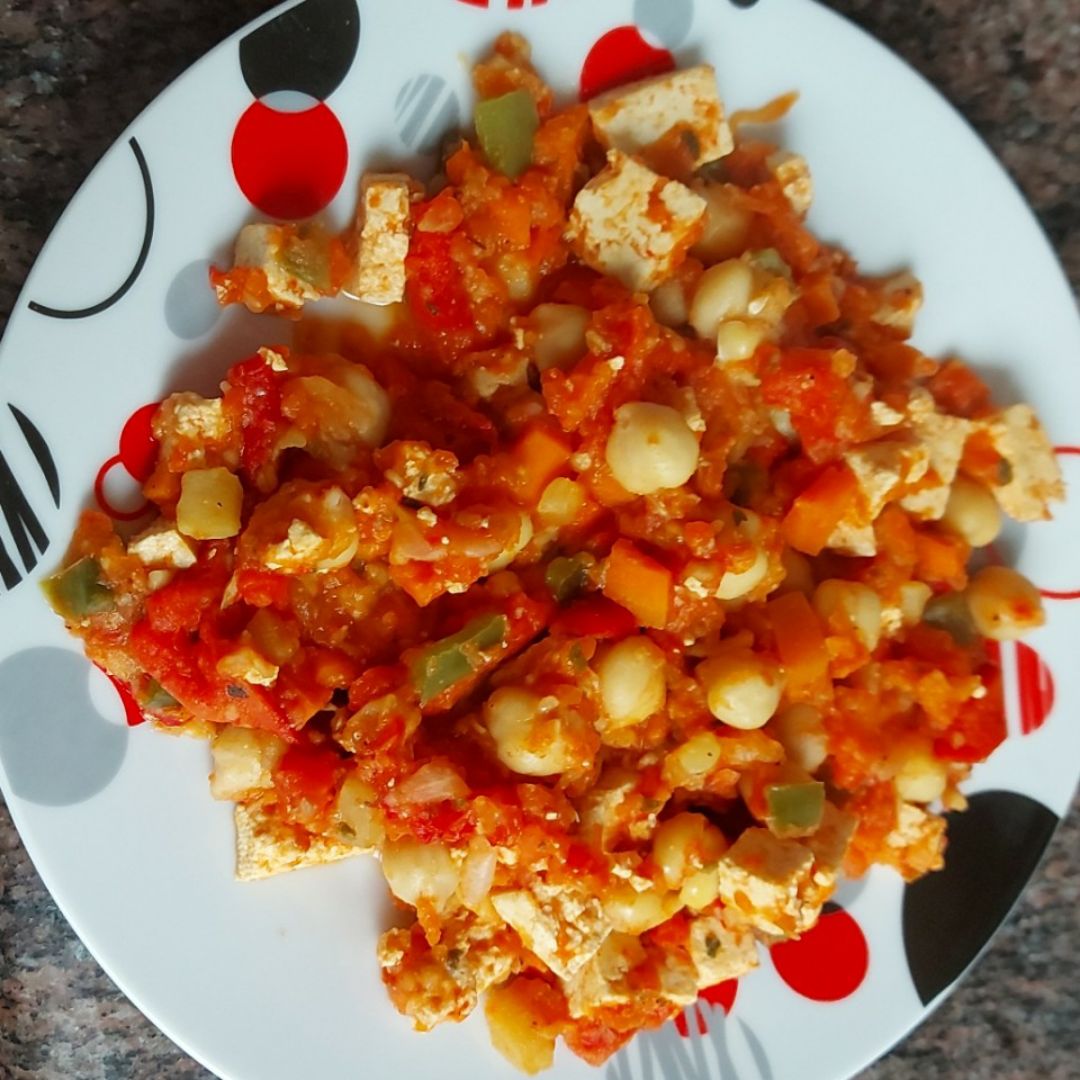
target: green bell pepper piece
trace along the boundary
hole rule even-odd
[[[81,618],[110,611],[116,608],[112,590],[101,581],[101,567],[97,560],[89,557],[80,560],[43,583],[45,593],[56,612],[66,618]]]
[[[474,120],[479,143],[489,163],[498,171],[511,178],[517,178],[532,162],[534,136],[539,126],[539,117],[534,100],[526,90],[518,89],[499,97],[482,101],[476,106]]]
[[[180,707],[180,702],[176,699],[155,680],[151,679],[147,686],[143,702],[143,707],[149,710],[157,712]]]
[[[569,601],[582,591],[587,579],[587,562],[581,555],[571,557],[557,557],[550,562],[545,573],[545,582],[555,599],[561,604]]]
[[[328,293],[331,287],[329,250],[325,242],[316,237],[298,237],[290,238],[281,254],[280,262],[286,272],[324,293]]]
[[[412,663],[410,673],[412,684],[419,694],[421,707],[425,705],[451,686],[474,673],[483,663],[482,652],[502,644],[508,631],[508,621],[505,615],[486,615],[472,620],[460,631],[431,645]]]
[[[779,836],[785,833],[811,831],[821,824],[825,800],[825,788],[823,783],[812,781],[769,785],[765,791],[769,827]]]
[[[936,628],[947,631],[961,647],[967,647],[975,641],[977,634],[966,599],[962,593],[952,592],[931,599],[924,610],[923,621]]]

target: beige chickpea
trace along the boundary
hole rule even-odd
[[[585,491],[579,483],[566,477],[554,478],[545,488],[537,505],[537,512],[543,524],[549,526],[560,526],[568,524],[577,517],[585,503]]]
[[[724,573],[715,594],[718,599],[731,601],[742,598],[757,588],[765,578],[769,570],[769,558],[760,546],[755,546],[754,559],[746,569],[738,571],[729,571]],[[741,531],[752,539],[759,535],[761,527],[760,519],[750,511],[744,511],[746,518]]]
[[[650,295],[650,306],[654,316],[658,322],[671,328],[678,328],[686,325],[689,319],[689,303],[685,287],[682,281],[677,278],[672,278],[659,285]]]
[[[640,892],[627,883],[613,888],[604,898],[604,910],[616,932],[638,935],[659,925],[675,914],[681,905],[674,893],[666,893],[656,888],[650,888]]]
[[[615,422],[606,445],[606,460],[617,482],[632,493],[642,495],[680,486],[688,481],[697,469],[699,454],[698,442],[682,415],[668,406],[645,402],[632,402],[619,407],[615,413]]]
[[[720,739],[713,731],[702,731],[692,736],[678,747],[667,755],[662,766],[662,776],[665,782],[673,787],[701,788],[704,780],[716,767],[721,758],[724,748]]]
[[[947,785],[948,773],[945,763],[936,758],[928,749],[918,749],[910,748],[899,755],[898,766],[894,781],[897,792],[904,801],[918,803],[932,803],[943,796]]]
[[[549,708],[546,700],[520,687],[509,686],[496,689],[484,704],[483,712],[486,725],[495,742],[498,759],[508,768],[523,775],[546,776],[562,773],[575,765],[575,755],[555,706]]]
[[[661,823],[653,837],[652,855],[664,883],[671,889],[678,888],[697,871],[713,869],[727,847],[723,834],[700,813],[683,812]]]
[[[1000,533],[1002,525],[1002,515],[996,499],[985,486],[960,475],[953,483],[942,520],[942,524],[957,534],[973,548],[985,547],[992,543]]]
[[[976,630],[985,637],[1000,641],[1016,640],[1044,623],[1045,617],[1039,592],[1031,582],[1014,570],[999,566],[988,566],[978,572],[971,580],[966,591],[967,604]]]
[[[742,253],[746,248],[754,215],[737,201],[738,194],[724,184],[702,184],[695,189],[705,199],[707,206],[702,235],[692,249],[692,255],[707,262],[716,262]]]
[[[837,579],[827,579],[817,586],[812,599],[814,608],[825,623],[835,632],[839,629],[851,630],[866,649],[872,652],[879,644],[882,628],[882,606],[880,598],[873,589],[860,583]]]
[[[705,690],[708,707],[713,716],[727,725],[744,730],[751,730],[762,727],[774,714],[779,704],[785,682],[776,663],[747,649],[732,649],[706,660],[699,665],[695,673],[697,679]]]
[[[807,772],[814,773],[824,762],[828,753],[828,740],[819,710],[807,704],[795,704],[782,711],[771,723],[770,731],[784,747],[789,759]]]
[[[540,371],[555,367],[562,368],[569,367],[586,353],[586,332],[591,315],[586,308],[571,304],[543,303],[535,307],[532,312],[532,321],[537,331],[533,359]]]
[[[723,363],[743,361],[750,359],[767,336],[768,328],[762,321],[734,318],[725,320],[718,325],[716,338],[717,344],[717,359]]]
[[[616,643],[601,658],[597,667],[601,698],[606,716],[616,726],[631,725],[647,718],[663,708],[667,692],[664,671],[665,663],[664,654],[648,637],[633,636]]]
[[[745,262],[739,259],[730,259],[706,269],[699,282],[690,305],[690,323],[700,338],[707,340],[716,340],[720,326],[725,320],[746,317],[754,292],[754,274],[752,268]]]
[[[927,604],[933,595],[932,589],[922,581],[909,581],[900,586],[899,593],[899,606],[903,625],[908,627],[913,626],[921,621]]]
[[[444,910],[459,886],[460,872],[447,846],[438,843],[428,844],[413,840],[401,840],[386,844],[382,850],[382,865],[384,874],[393,895],[403,902],[414,906],[425,899],[437,909]]]

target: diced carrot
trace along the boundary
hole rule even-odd
[[[786,692],[793,701],[814,701],[828,695],[829,687],[829,656],[822,627],[806,596],[799,591],[792,591],[767,603],[767,612],[775,634],[777,650],[786,674]]]
[[[921,531],[916,533],[916,576],[929,584],[956,589],[964,588],[967,581],[966,566],[970,553],[970,547],[960,537],[927,531]]]
[[[568,440],[559,432],[549,427],[537,425],[529,428],[520,438],[512,452],[517,467],[514,486],[516,493],[525,504],[531,505],[537,502],[549,482],[566,468],[572,451]]]
[[[797,497],[782,523],[782,533],[787,542],[798,551],[815,556],[821,552],[838,523],[856,509],[859,490],[854,476],[845,465],[833,465],[828,467]]]
[[[668,569],[627,541],[619,540],[611,551],[606,563],[603,591],[606,596],[632,613],[644,627],[661,628],[666,625],[670,614],[672,590],[672,575]]]

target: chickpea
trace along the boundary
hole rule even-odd
[[[910,749],[901,756],[898,769],[894,781],[897,792],[904,801],[918,803],[932,803],[943,796],[947,785],[948,773],[946,765],[926,749]]]
[[[642,495],[680,486],[688,481],[697,469],[699,450],[697,440],[681,414],[670,407],[646,402],[633,402],[622,406],[615,411],[615,423],[606,445],[606,460],[617,482],[632,493]]]
[[[690,304],[690,323],[701,339],[716,340],[721,323],[729,319],[745,317],[754,294],[754,276],[752,268],[743,260],[730,259],[709,268],[702,276]]]
[[[615,931],[637,935],[655,927],[674,915],[680,906],[675,894],[662,892],[654,887],[638,893],[629,883],[617,887],[607,894],[604,900],[604,909]]]
[[[784,747],[789,759],[809,773],[814,773],[824,762],[828,753],[828,741],[820,713],[816,708],[805,704],[795,704],[786,709],[775,718],[769,730]]]
[[[568,368],[586,353],[586,332],[591,314],[585,308],[569,304],[545,303],[536,306],[531,315],[537,331],[533,358],[538,370],[545,371],[552,367]]]
[[[485,703],[483,710],[486,725],[496,744],[496,752],[500,761],[513,771],[529,776],[548,776],[568,771],[575,763],[575,756],[562,721],[554,707],[548,708],[544,699],[520,687],[509,686],[496,689]]]
[[[713,716],[724,723],[743,730],[752,730],[762,727],[774,714],[779,704],[783,689],[783,678],[776,663],[745,648],[725,652],[706,660],[697,667],[696,677],[705,690],[709,709]]]
[[[985,486],[960,475],[953,483],[942,520],[943,524],[961,537],[973,548],[985,547],[994,541],[1000,533],[1002,525],[1002,516],[996,499]]]
[[[821,618],[834,633],[851,631],[871,653],[880,641],[882,626],[882,606],[880,598],[873,589],[860,583],[837,579],[827,579],[818,585],[813,596],[813,606]]]
[[[713,731],[703,731],[694,735],[674,750],[665,758],[662,769],[662,778],[673,787],[688,787],[692,789],[700,787],[703,781],[713,770],[721,759],[724,748],[720,739]]]
[[[715,595],[720,600],[733,600],[741,598],[753,591],[765,578],[769,569],[769,560],[761,546],[756,546],[754,560],[745,570],[724,572]],[[742,530],[751,537],[756,537],[760,531],[760,522],[756,515],[746,511],[747,519]]]
[[[650,295],[650,306],[657,321],[663,325],[673,328],[678,328],[686,325],[689,319],[689,305],[683,281],[673,278],[660,284]]]
[[[691,250],[694,256],[708,262],[716,262],[742,253],[746,248],[754,215],[737,201],[738,195],[732,188],[721,184],[707,184],[696,188],[698,194],[706,200],[707,206],[702,236]]]
[[[631,725],[647,718],[662,709],[666,700],[667,691],[664,673],[665,661],[663,652],[646,636],[633,636],[616,643],[602,657],[597,668],[601,698],[606,715],[617,726]]]
[[[724,363],[749,360],[767,335],[767,326],[759,321],[740,319],[727,319],[719,324],[717,331],[717,359]]]
[[[899,604],[903,626],[914,626],[922,620],[926,606],[933,594],[932,589],[922,581],[909,581],[900,586]]]
[[[458,888],[460,873],[448,848],[441,844],[428,844],[413,840],[402,840],[386,844],[382,850],[382,865],[384,874],[393,895],[403,902],[414,906],[425,899],[438,909],[444,909]]]
[[[548,484],[541,495],[537,508],[537,512],[543,524],[551,526],[562,526],[570,523],[577,517],[585,503],[585,492],[581,485],[575,481],[564,477],[558,477]]]
[[[999,641],[1016,640],[1046,621],[1039,592],[1027,579],[1012,569],[998,566],[989,566],[978,572],[971,580],[966,591],[967,604],[976,630],[983,636]]]
[[[652,855],[664,882],[670,889],[678,888],[691,876],[701,870],[713,869],[728,846],[723,834],[700,813],[683,812],[661,823],[653,837]]]

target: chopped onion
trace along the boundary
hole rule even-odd
[[[460,775],[451,765],[443,761],[432,761],[422,766],[414,773],[396,787],[387,797],[386,801],[388,805],[396,807],[430,803],[461,798],[468,795],[469,789]]]
[[[461,897],[464,904],[473,910],[485,900],[492,886],[497,862],[495,850],[487,840],[476,835],[472,840],[462,868]]]

